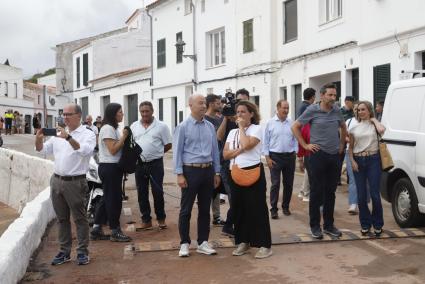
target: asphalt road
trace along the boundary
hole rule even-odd
[[[101,241],[91,242],[90,247],[91,264],[84,266],[78,266],[73,262],[56,267],[50,266],[51,258],[57,253],[58,245],[56,239],[57,231],[54,225],[48,230],[37,254],[29,267],[25,282],[45,283],[231,283],[239,281],[247,283],[425,283],[425,239],[421,237],[392,238],[378,239],[372,238],[346,241],[292,242],[282,245],[272,245],[274,255],[268,259],[254,260],[255,249],[249,254],[239,257],[231,256],[232,247],[217,248],[218,254],[214,256],[198,255],[193,249],[189,258],[179,259],[177,250],[167,247],[171,242],[175,247],[179,240],[177,226],[180,192],[175,183],[175,177],[172,173],[171,155],[167,154],[165,161],[166,173],[164,185],[168,229],[162,230],[156,229],[139,232],[133,231],[140,221],[134,177],[130,176],[126,186],[129,201],[123,204],[126,214],[122,214],[122,226],[133,239],[132,245],[136,250],[132,251],[127,243],[123,244]],[[281,216],[278,220],[271,220],[272,234],[275,243],[284,236],[308,236],[308,203],[300,201],[296,196],[303,177],[297,173],[295,181],[293,198],[291,202],[292,216]],[[358,217],[347,214],[347,189],[344,185],[337,188],[335,226],[353,233],[359,232]],[[33,135],[5,137],[5,147],[34,154]],[[389,204],[384,201],[385,230],[394,231],[400,230],[393,218]],[[210,242],[224,239],[220,232],[221,228],[211,226]],[[197,211],[196,205],[192,214],[191,237],[196,240],[196,222]],[[154,251],[138,249],[148,243]],[[221,206],[221,215],[225,217],[227,203]],[[76,255],[73,251],[73,261]]]

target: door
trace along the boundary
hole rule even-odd
[[[24,133],[27,134],[31,134],[31,129],[32,119],[31,115],[25,115],[24,122],[25,120],[24,129]]]
[[[127,119],[128,125],[130,125],[134,122],[138,120],[138,101],[137,94],[135,94],[127,96],[127,104],[128,108],[127,115]]]

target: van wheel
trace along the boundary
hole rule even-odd
[[[418,203],[416,194],[413,186],[409,178],[400,178],[394,185],[392,197],[392,209],[394,217],[396,221],[401,228],[413,227],[419,225],[422,217],[418,209]]]

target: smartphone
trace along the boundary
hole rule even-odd
[[[43,128],[42,131],[43,135],[48,136],[57,136],[57,129],[55,128]]]

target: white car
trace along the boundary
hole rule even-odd
[[[386,131],[383,137],[388,146],[394,162],[394,168],[388,172],[383,173],[381,181],[381,194],[384,199],[392,203],[392,209],[394,217],[399,226],[404,228],[406,227],[419,226],[425,224],[425,106],[425,78],[416,78],[392,83],[388,89],[381,123],[382,122],[386,127]]]

